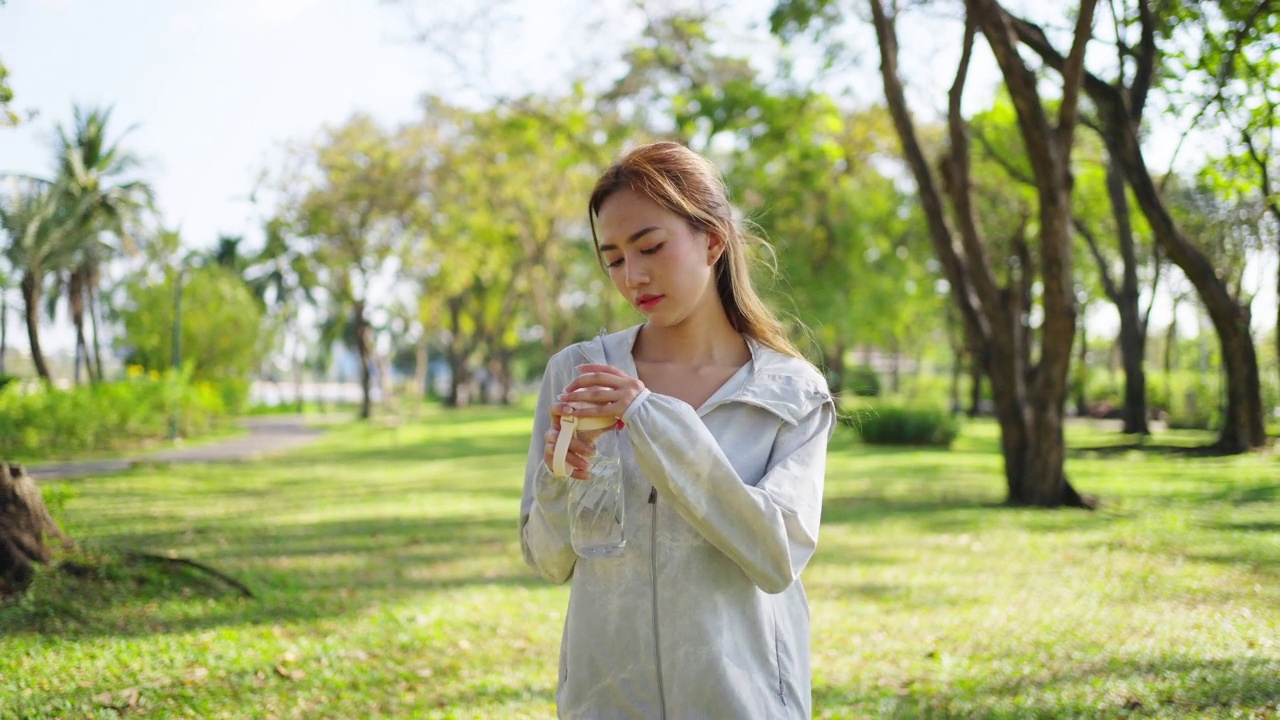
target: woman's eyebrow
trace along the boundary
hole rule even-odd
[[[648,226],[637,231],[631,234],[626,241],[628,244],[633,243],[645,235],[652,231],[660,229],[659,226]],[[619,249],[615,244],[604,244],[599,247],[601,252]]]

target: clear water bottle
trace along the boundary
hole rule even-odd
[[[596,452],[591,459],[588,470],[589,479],[583,481],[571,480],[568,503],[571,544],[575,552],[582,558],[599,558],[616,557],[622,553],[626,543],[624,532],[624,497],[620,458],[620,439],[618,430],[604,430],[596,440]]]

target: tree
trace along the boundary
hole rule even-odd
[[[111,109],[85,109],[75,105],[73,109],[73,124],[70,133],[59,125],[60,150],[57,181],[68,188],[66,200],[83,209],[76,231],[78,248],[72,264],[67,270],[66,295],[77,338],[74,378],[79,383],[81,363],[87,368],[90,379],[101,379],[103,373],[97,315],[99,288],[103,267],[117,254],[134,250],[131,228],[139,223],[144,212],[153,206],[153,191],[147,183],[128,177],[140,164],[138,158],[116,141],[107,141]],[[91,359],[85,331],[86,311],[92,326],[93,338]],[[117,241],[113,246],[104,237],[112,237]]]
[[[1078,142],[1075,150],[1072,221],[1075,232],[1084,240],[1086,252],[1095,260],[1097,282],[1077,282],[1081,293],[1100,285],[1097,294],[1104,295],[1116,306],[1120,318],[1119,341],[1125,378],[1121,431],[1128,434],[1147,434],[1145,347],[1148,317],[1154,302],[1154,287],[1159,275],[1155,272],[1149,284],[1153,296],[1145,312],[1140,307],[1141,286],[1139,277],[1142,264],[1135,225],[1146,225],[1133,215],[1126,186],[1113,158],[1089,136]],[[1020,146],[1013,147],[1017,142],[1015,110],[1003,97],[992,109],[973,117],[974,136],[983,149],[982,156],[995,161],[994,171],[974,174],[979,183],[990,186],[997,197],[1008,196],[1008,181],[1019,183],[1034,191],[1035,184]],[[1081,326],[1081,366],[1077,369],[1082,392],[1088,341]],[[1120,256],[1117,270],[1102,240],[1106,236],[1114,237]],[[984,216],[998,209],[984,206]],[[1028,208],[1034,196],[1024,198]]]
[[[412,153],[405,152],[396,136],[386,132],[367,116],[357,115],[340,127],[330,130],[307,154],[301,196],[285,211],[291,216],[287,224],[308,247],[308,254],[316,263],[329,311],[330,338],[348,338],[358,354],[362,397],[360,417],[367,420],[372,414],[371,375],[374,346],[374,329],[370,322],[370,312],[387,299],[374,293],[375,282],[387,271],[399,241],[403,240],[406,217],[420,191],[422,174]]]
[[[193,379],[240,385],[257,366],[262,352],[262,309],[240,278],[225,268],[212,264],[189,268],[167,268],[162,279],[140,278],[125,282],[126,304],[115,312],[123,330],[122,343],[128,348],[127,361],[150,370],[163,371],[174,367],[173,327],[175,322],[175,292],[181,292],[181,307],[180,349],[182,364],[190,366]]]
[[[948,122],[950,149],[941,163],[941,184],[922,149],[898,69],[897,10],[888,11],[881,0],[870,2],[879,47],[885,95],[929,225],[930,237],[962,315],[970,345],[981,349],[992,386],[1000,426],[1009,504],[1038,506],[1089,505],[1068,482],[1064,470],[1065,450],[1062,424],[1076,313],[1072,270],[1071,185],[1070,164],[1085,46],[1091,37],[1094,1],[1083,0],[1077,18],[1070,60],[1063,66],[1056,122],[1050,119],[1033,73],[1018,53],[1009,14],[993,0],[967,0],[963,51],[949,97]],[[1037,190],[1038,258],[1033,268],[1025,220],[1014,229],[1006,228],[1020,262],[1003,288],[993,275],[987,242],[973,201],[972,160],[968,126],[960,109],[975,37],[981,31],[995,56],[1017,115],[1017,122]],[[774,16],[774,29],[807,24],[830,4],[805,2],[788,7],[785,3]],[[1032,359],[1031,288],[1040,285],[1039,358]],[[950,214],[943,205],[943,189],[951,204]]]
[[[1224,159],[1223,165],[1245,178],[1269,215],[1276,252],[1280,253],[1280,150],[1280,53],[1275,38],[1280,29],[1280,8],[1268,0],[1257,2],[1223,0],[1219,2],[1190,6],[1190,26],[1201,41],[1188,44],[1188,50],[1176,57],[1175,62],[1181,66],[1175,82],[1182,95],[1201,105],[1200,116],[1211,112],[1234,138],[1234,154]],[[1280,297],[1280,272],[1278,268],[1276,278],[1276,294]],[[1280,356],[1280,334],[1276,333],[1276,351]],[[1278,302],[1276,325],[1280,329],[1280,306]]]
[[[1084,71],[1083,88],[1097,112],[1098,129],[1127,181],[1163,252],[1182,270],[1201,298],[1219,338],[1227,381],[1227,406],[1217,446],[1222,452],[1242,452],[1267,444],[1257,356],[1250,328],[1251,308],[1236,301],[1204,252],[1190,239],[1176,221],[1151,174],[1140,142],[1139,133],[1150,90],[1164,59],[1157,40],[1171,36],[1179,23],[1177,15],[1154,13],[1150,0],[1136,0],[1134,25],[1138,28],[1137,42],[1125,42],[1122,51],[1127,60],[1111,83],[1090,71]],[[1018,41],[1039,56],[1047,66],[1061,72],[1069,62],[1053,45],[1041,27],[1021,18],[1011,19]],[[1126,75],[1127,68],[1133,68],[1132,78]]]
[[[4,250],[11,267],[20,274],[20,288],[23,299],[29,346],[33,363],[39,376],[47,383],[53,381],[40,345],[39,316],[45,281],[50,274],[70,265],[80,248],[80,221],[86,209],[65,185],[38,180],[9,178],[9,194],[0,204],[0,226],[8,236],[8,243]]]

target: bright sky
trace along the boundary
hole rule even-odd
[[[389,124],[413,117],[419,95],[428,90],[460,100],[474,99],[468,84],[479,82],[487,92],[515,92],[557,86],[568,66],[582,67],[588,52],[611,51],[609,38],[635,36],[634,10],[627,25],[612,8],[633,6],[626,0],[498,0],[497,33],[481,67],[486,75],[479,80],[461,77],[456,66],[411,40],[417,26],[410,20],[409,7],[441,7],[436,0],[405,0],[399,5],[380,0],[111,0],[11,0],[0,8],[0,57],[8,67],[17,111],[35,110],[39,116],[16,129],[0,128],[0,171],[45,174],[51,171],[55,123],[70,124],[72,104],[113,107],[112,128],[116,134],[132,126],[125,143],[146,162],[141,175],[155,186],[166,225],[179,228],[188,244],[207,247],[222,233],[257,238],[260,212],[247,201],[259,171],[273,166],[274,153],[287,142],[310,139],[323,125],[340,123],[359,110]],[[868,82],[853,83],[861,100],[879,96],[873,45],[865,34],[858,38]],[[931,41],[927,63],[951,64],[946,45]],[[949,80],[931,72],[907,78],[918,99],[921,84]],[[49,337],[50,350],[70,349],[70,335],[62,331]],[[590,32],[566,30],[566,23],[592,21],[604,20]],[[756,17],[763,17],[772,0],[749,0]],[[936,108],[917,106],[917,111],[939,110],[944,101],[931,91]],[[910,50],[912,38],[932,32],[904,33],[904,47]]]

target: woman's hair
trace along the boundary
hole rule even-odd
[[[789,339],[781,323],[760,298],[751,281],[747,246],[764,241],[743,232],[733,218],[726,188],[719,172],[707,159],[678,143],[658,142],[639,147],[629,152],[606,170],[597,182],[589,201],[589,219],[598,258],[600,243],[594,223],[605,200],[620,190],[631,189],[685,220],[693,230],[721,237],[726,248],[717,261],[715,269],[717,291],[733,329],[779,352],[798,357],[802,355]]]

